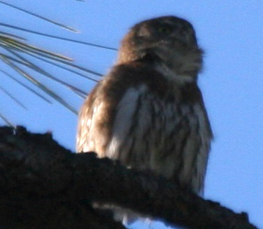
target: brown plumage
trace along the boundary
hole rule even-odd
[[[197,75],[202,65],[202,50],[198,47],[194,29],[190,23],[177,17],[167,16],[144,21],[134,26],[124,38],[120,48],[117,62],[108,73],[89,94],[80,111],[79,118],[77,140],[77,152],[96,151],[100,157],[108,157],[114,160],[118,160],[126,166],[139,169],[150,169],[156,174],[161,175],[171,180],[178,179],[181,185],[188,188],[196,193],[202,192],[203,188],[212,133],[200,90],[197,85]]]

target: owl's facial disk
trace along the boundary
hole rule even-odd
[[[198,47],[194,29],[190,23],[185,20],[171,16],[167,16],[144,21],[134,26],[123,40],[122,45],[120,49],[118,63],[133,61],[146,61],[164,66],[173,72],[179,75],[196,75],[201,68],[202,62],[202,50]]]

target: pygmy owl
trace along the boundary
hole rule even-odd
[[[193,26],[188,21],[172,16],[166,16],[144,21],[135,25],[127,34],[122,41],[118,54],[118,58],[116,63],[109,72],[97,85],[87,97],[80,111],[79,116],[77,139],[77,152],[95,151],[99,157],[106,157],[119,161],[125,166],[142,170],[150,170],[155,174],[160,175],[172,181],[178,180],[180,185],[198,194],[203,190],[212,133],[200,90],[197,84],[197,75],[202,66],[202,51],[198,45]]]

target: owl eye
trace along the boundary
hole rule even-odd
[[[167,26],[162,26],[158,27],[158,32],[165,34],[171,33],[172,32],[172,28]]]

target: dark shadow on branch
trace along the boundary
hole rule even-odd
[[[51,134],[31,134],[21,127],[14,130],[8,127],[1,127],[0,132],[0,223],[1,229],[10,228],[14,229],[47,228],[96,228],[100,229],[125,228],[119,223],[115,222],[108,216],[97,213],[92,207],[92,201],[120,206],[130,209],[143,215],[162,220],[170,225],[183,225],[189,228],[234,229],[251,229],[256,227],[250,224],[246,213],[237,214],[217,203],[203,199],[185,190],[179,188],[176,184],[172,184],[160,177],[154,177],[148,172],[141,172],[127,169],[119,164],[108,159],[98,159],[94,153],[80,154],[74,154],[60,146],[53,140]]]

